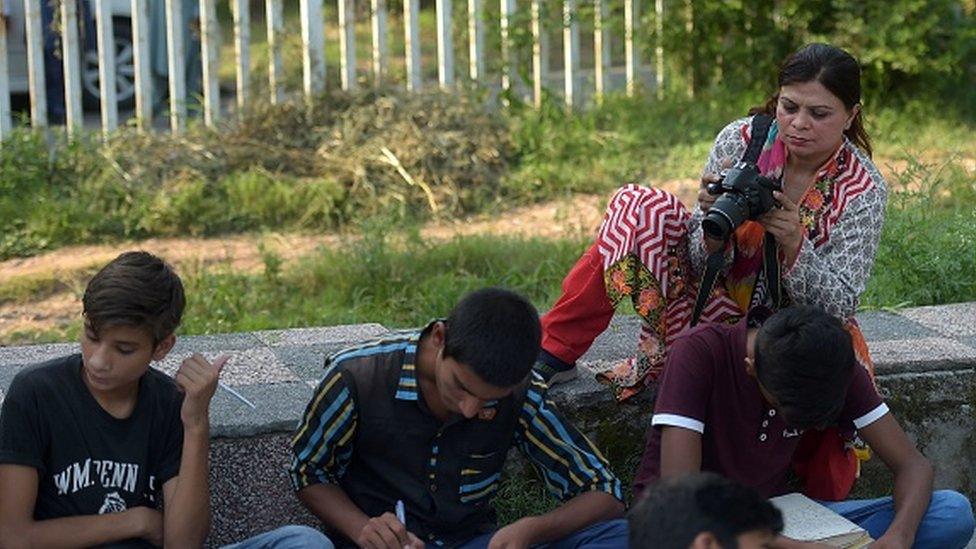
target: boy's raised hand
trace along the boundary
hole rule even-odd
[[[181,410],[181,418],[185,428],[192,428],[206,425],[209,420],[209,404],[216,390],[220,372],[230,357],[222,355],[211,363],[197,352],[183,361],[176,374],[175,381],[185,395]]]

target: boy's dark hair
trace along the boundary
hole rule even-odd
[[[736,538],[740,535],[755,531],[767,531],[776,536],[783,530],[783,519],[779,510],[753,490],[714,473],[702,472],[674,479],[660,481],[649,490],[646,496],[628,512],[630,549],[687,549],[699,534],[709,531],[724,548],[733,549],[738,546]]]
[[[90,328],[97,334],[104,328],[120,325],[134,326],[146,329],[153,337],[154,345],[174,332],[180,323],[185,304],[184,288],[179,277],[168,264],[153,254],[141,251],[123,253],[100,270],[88,283],[83,299],[83,313]]]
[[[480,378],[491,385],[502,388],[511,387],[523,381],[530,372],[539,352],[541,339],[541,326],[536,308],[525,298],[513,292],[498,288],[486,288],[469,293],[457,304],[447,320],[443,356],[453,358],[459,363],[467,365]]]
[[[757,379],[776,401],[774,405],[779,409],[791,426],[803,429],[825,427],[836,419],[844,405],[848,388],[855,372],[856,363],[850,335],[839,319],[814,306],[793,306],[779,311],[768,319],[760,328],[756,337],[755,364]]]

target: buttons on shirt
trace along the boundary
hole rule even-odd
[[[437,491],[437,487],[436,484],[431,483],[429,488],[432,493],[434,493]]]
[[[761,422],[759,433],[757,438],[761,442],[766,442],[768,438],[768,434],[765,432],[768,428],[770,424],[771,418],[775,417],[776,413],[775,409],[768,409],[766,413]]]

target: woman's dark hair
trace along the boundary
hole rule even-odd
[[[458,362],[467,365],[481,379],[491,385],[501,388],[511,387],[521,382],[528,376],[539,353],[541,338],[541,327],[536,309],[526,298],[513,292],[498,288],[487,288],[471,292],[458,303],[448,318],[443,356],[453,358]]]
[[[856,59],[843,49],[828,44],[812,43],[801,47],[785,59],[779,70],[777,92],[772,95],[763,106],[752,108],[749,114],[765,113],[775,116],[777,103],[779,99],[778,89],[787,85],[816,81],[841,100],[847,109],[851,109],[861,101],[861,69]],[[849,128],[843,133],[870,157],[872,150],[870,139],[864,127],[862,111],[859,111],[852,120]]]

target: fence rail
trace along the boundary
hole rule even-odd
[[[250,90],[252,6],[250,0],[61,0],[59,14],[62,37],[66,123],[70,136],[78,133],[83,127],[81,61],[85,46],[78,33],[82,2],[93,11],[97,42],[101,129],[106,136],[118,127],[116,40],[114,22],[118,5],[126,5],[131,31],[135,110],[132,114],[140,131],[152,128],[157,85],[167,89],[170,132],[177,134],[186,129],[188,97],[185,48],[188,29],[182,17],[189,1],[197,4],[202,83],[203,119],[207,126],[217,125],[226,106],[222,106],[218,78],[221,50],[221,32],[216,10],[222,1],[230,8],[237,110],[243,110],[254,97]],[[549,82],[549,32],[542,20],[542,0],[498,0],[497,13],[482,0],[435,0],[437,83],[444,90],[456,87],[455,38],[458,26],[466,31],[466,71],[469,81],[508,92],[527,91],[537,107]],[[592,95],[598,103],[610,89],[611,41],[620,36],[624,43],[625,90],[633,95],[638,81],[638,49],[635,44],[640,16],[638,0],[561,0],[562,95],[568,107],[580,106],[582,95],[580,29],[582,5],[592,14],[593,62]],[[44,40],[46,31],[42,25],[41,0],[0,0],[0,17],[4,14],[16,25],[23,25],[29,86],[31,124],[35,129],[48,127]],[[301,91],[307,99],[326,90],[326,30],[322,0],[299,0],[303,83]],[[262,1],[266,26],[268,98],[275,105],[286,97],[282,48],[286,38],[282,0]],[[346,91],[357,87],[356,0],[331,0],[338,15],[339,86]],[[368,5],[370,37],[369,64],[373,84],[391,84],[387,0],[370,0]],[[415,91],[422,89],[420,0],[403,0],[402,29],[403,56],[405,89]],[[11,43],[7,24],[0,24],[0,140],[9,135],[13,127],[10,99]],[[151,74],[151,36],[154,28],[165,29],[167,79],[154,81]],[[519,32],[531,38],[530,83],[518,81],[514,36]],[[486,35],[489,27],[499,32],[500,60],[491,64]],[[657,41],[655,81],[658,88],[664,85],[661,41]],[[660,34],[663,17],[663,0],[654,0],[655,28]],[[164,3],[165,21],[151,21],[153,1]],[[623,25],[611,25],[610,9],[623,10]],[[456,14],[467,19],[464,25],[455,25],[454,3],[466,4]],[[498,14],[497,27],[485,25],[488,12]],[[516,17],[520,6],[529,17]]]

